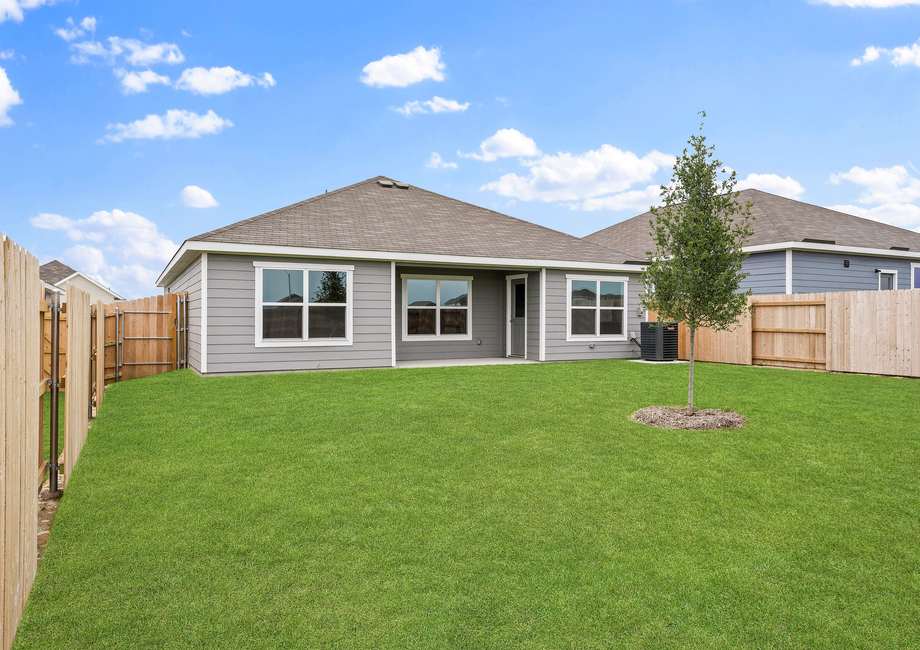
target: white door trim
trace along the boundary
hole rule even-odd
[[[527,288],[528,274],[516,274],[507,276],[506,277],[506,357],[511,357],[511,323],[513,306],[512,283],[516,280],[524,279],[525,295],[524,337],[524,353],[523,358],[527,360],[527,335],[528,323]]]

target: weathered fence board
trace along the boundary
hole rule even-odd
[[[37,490],[35,484],[36,458],[40,456],[39,443],[39,406],[42,355],[39,304],[43,297],[37,258],[0,234],[0,369],[0,404],[4,405],[0,420],[0,556],[0,648],[6,649],[11,646],[34,577],[37,564]]]

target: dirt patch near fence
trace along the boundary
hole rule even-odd
[[[737,413],[715,409],[695,409],[692,415],[686,415],[687,407],[664,406],[642,408],[631,415],[631,419],[637,422],[658,428],[673,429],[696,430],[737,429],[743,428],[746,424],[745,418]]]
[[[40,563],[42,557],[49,538],[51,529],[56,512],[60,503],[60,497],[54,498],[49,498],[49,482],[46,480],[39,495],[38,510],[38,517],[37,556]]]

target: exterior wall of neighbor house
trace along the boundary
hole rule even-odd
[[[910,260],[906,259],[804,251],[792,251],[792,288],[794,293],[816,293],[846,291],[879,290],[879,278],[874,269],[894,270],[898,272],[897,289],[910,289]],[[844,268],[844,260],[849,260],[849,268]]]
[[[590,340],[566,341],[566,335],[568,314],[567,285],[567,274],[587,275],[599,277],[628,277],[626,314],[627,334],[631,331],[638,337],[642,318],[638,316],[639,295],[643,292],[640,273],[613,273],[548,269],[546,283],[546,361],[562,361],[619,358],[635,358],[639,356],[639,346],[629,341],[597,342],[592,350]]]
[[[526,356],[528,360],[539,360],[540,340],[540,283],[541,273],[538,271],[528,273],[527,284],[526,306],[527,312],[527,351]]]
[[[391,367],[390,277],[391,269],[389,262],[221,254],[209,253],[207,268],[207,374],[226,374],[349,368]],[[254,260],[270,262],[342,265],[353,265],[353,341],[352,345],[287,347],[255,347],[256,292]]]
[[[202,306],[201,285],[201,259],[200,255],[191,263],[165,288],[167,293],[188,291],[188,358],[189,366],[199,372],[201,371],[201,310]]]
[[[505,356],[506,317],[505,276],[517,273],[513,271],[500,271],[463,267],[440,267],[396,266],[396,363],[405,361],[479,358],[492,358]],[[429,340],[403,341],[403,311],[405,307],[402,292],[402,274],[442,276],[464,276],[473,278],[470,297],[471,309],[471,328],[472,340]]]
[[[117,300],[116,296],[112,292],[102,289],[98,286],[81,275],[77,275],[65,282],[60,283],[58,288],[65,291],[68,283],[72,284],[81,290],[89,293],[91,304],[95,304],[96,300],[101,300],[105,304],[111,303]]]
[[[786,251],[771,251],[767,252],[750,254],[744,261],[742,270],[751,274],[742,281],[740,287],[743,292],[752,289],[754,295],[777,294],[784,294],[786,290]]]

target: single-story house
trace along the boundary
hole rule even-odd
[[[750,274],[741,286],[744,290],[751,288],[756,295],[920,288],[920,233],[797,201],[754,189],[739,191],[741,204],[752,200],[753,234],[744,249],[749,255],[742,268]],[[654,251],[649,222],[654,216],[647,212],[584,237],[585,241],[613,248],[638,259],[647,259],[646,252]]]
[[[187,239],[156,281],[168,292],[189,291],[189,363],[197,372],[209,375],[320,369],[382,367],[429,360],[515,357],[537,361],[635,357],[641,314],[638,301],[643,260],[582,239],[380,176]]]
[[[61,301],[66,303],[66,292],[63,287],[69,282],[89,293],[91,303],[101,300],[105,304],[125,299],[112,290],[86,275],[73,269],[57,260],[54,260],[39,267],[40,278],[45,284],[45,300],[49,300],[52,293],[61,293]]]

